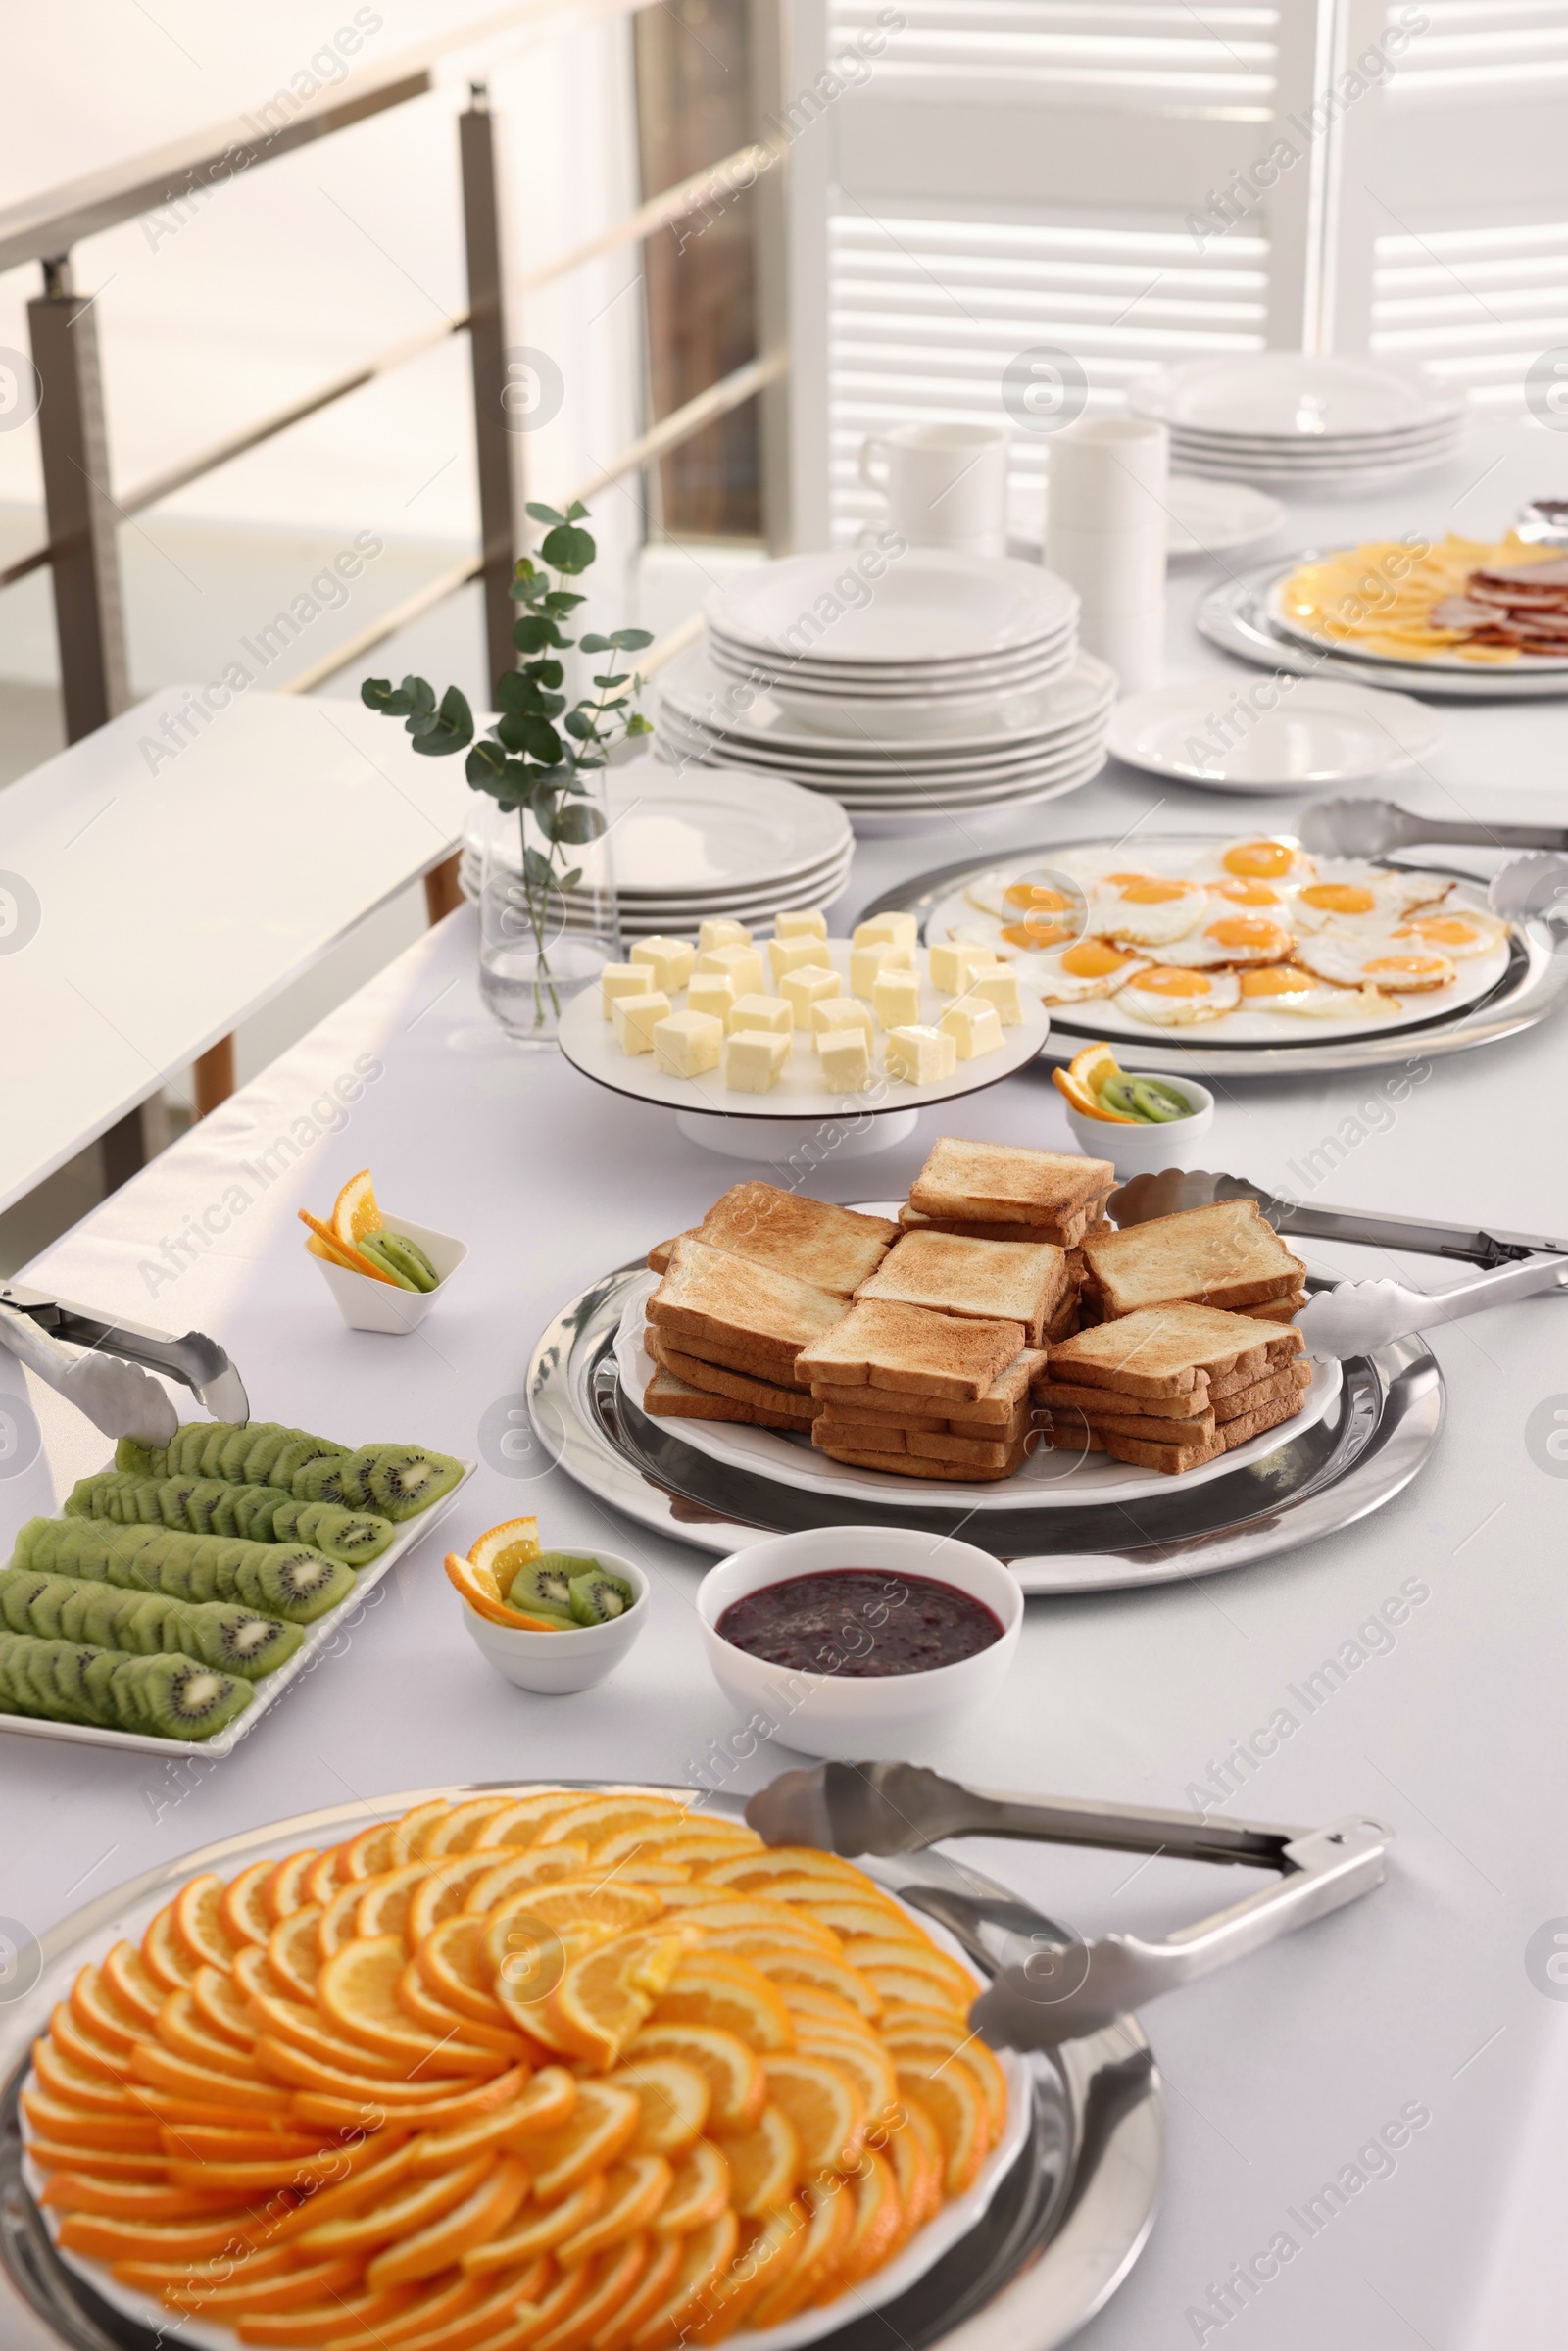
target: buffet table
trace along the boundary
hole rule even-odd
[[[1078,2339],[1094,2351],[1140,2351],[1231,2335],[1283,2351],[1515,2350],[1555,2338],[1568,2290],[1559,2192],[1568,2171],[1568,1986],[1547,1970],[1555,1928],[1568,1937],[1568,1789],[1560,1766],[1568,1622],[1560,1593],[1563,1448],[1548,1445],[1554,1402],[1568,1412],[1564,1308],[1535,1299],[1436,1334],[1449,1421],[1430,1466],[1390,1507],[1330,1540],[1233,1575],[1129,1593],[1029,1603],[1018,1663],[1001,1701],[917,1756],[970,1782],[1309,1825],[1364,1810],[1397,1831],[1387,1885],[1344,1913],[1144,2013],[1168,2099],[1167,2180],[1152,2240],[1122,2289]],[[759,1786],[799,1757],[734,1749],[736,1722],[704,1664],[692,1605],[708,1557],[616,1519],[534,1449],[510,1462],[487,1433],[520,1397],[533,1341],[566,1298],[690,1221],[743,1169],[685,1144],[669,1111],[600,1092],[555,1055],[483,1048],[473,909],[459,910],[36,1262],[24,1278],[171,1330],[205,1329],[228,1347],[263,1415],[346,1437],[412,1438],[480,1461],[450,1526],[413,1550],[280,1710],[225,1759],[116,1757],[4,1734],[4,1932],[36,1931],[136,1872],[246,1827],[315,1806],[460,1781],[561,1776]],[[1293,1190],[1331,1137],[1342,1154],[1311,1197],[1347,1204],[1560,1232],[1568,1134],[1562,1036],[1549,1022],[1520,1039],[1422,1066],[1396,1104],[1378,1078],[1221,1083],[1209,1164]],[[546,1542],[621,1550],[653,1579],[653,1619],[626,1662],[603,1687],[572,1698],[531,1698],[494,1675],[466,1636],[438,1553],[505,1517],[537,1510]],[[342,1179],[367,1163],[394,1207],[468,1242],[471,1259],[420,1330],[399,1340],[346,1331],[304,1246],[296,1207],[326,1211]],[[970,855],[1148,826],[1230,834],[1289,824],[1295,801],[1214,797],[1113,767],[1083,792],[984,834],[952,829],[862,846],[835,929],[895,881]],[[1445,751],[1385,789],[1425,812],[1561,820],[1562,706],[1449,706]],[[1176,1863],[983,1844],[965,1850],[1081,1931],[1166,1930],[1252,1887]],[[1353,513],[1353,528],[1488,527],[1568,472],[1560,443],[1535,432],[1463,503],[1489,452]],[[1070,1151],[1060,1101],[1041,1067],[973,1098],[957,1131]],[[1,1534],[103,1456],[94,1433],[39,1393],[46,1461],[0,1485]],[[818,1168],[811,1191],[844,1201],[904,1192],[945,1120],[931,1111],[908,1142],[871,1159]],[[159,1252],[282,1136],[275,1174],[176,1279]],[[1174,586],[1171,674],[1215,675],[1218,701],[1254,675],[1206,652],[1187,616],[1208,568]],[[1307,1244],[1314,1271],[1445,1283],[1452,1270]],[[1347,535],[1345,509],[1292,517],[1292,543]],[[25,2312],[7,2308],[0,2334],[20,2351],[47,2341]],[[357,1069],[364,1092],[345,1111],[330,1089]]]

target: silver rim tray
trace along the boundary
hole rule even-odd
[[[1442,1430],[1446,1397],[1439,1364],[1422,1339],[1410,1337],[1345,1363],[1343,1392],[1323,1421],[1248,1467],[1187,1492],[1173,1479],[1170,1493],[1124,1503],[986,1514],[981,1540],[1012,1568],[1031,1596],[1135,1587],[1229,1570],[1334,1533],[1386,1503],[1418,1473]],[[646,1526],[707,1551],[726,1554],[778,1534],[828,1524],[896,1524],[974,1540],[972,1513],[956,1495],[952,1511],[904,1505],[894,1492],[880,1507],[812,1494],[780,1479],[717,1463],[679,1439],[678,1424],[647,1417],[620,1390],[612,1346],[628,1292],[647,1269],[641,1261],[616,1270],[567,1303],[543,1333],[530,1362],[527,1393],[532,1424],[553,1459],[588,1490]]]
[[[1124,2016],[1112,2028],[1027,2061],[1035,2086],[1031,2134],[980,2223],[905,2295],[821,2338],[823,2351],[884,2351],[890,2335],[911,2351],[942,2341],[953,2351],[1048,2351],[1068,2340],[1110,2296],[1138,2257],[1152,2226],[1163,2162],[1163,2101],[1157,2069],[1136,2017]],[[0,2094],[0,2263],[17,2292],[71,2351],[156,2351],[164,2338],[112,2309],[59,2260],[23,2177],[18,2106],[32,2037],[47,2024],[47,2003],[22,2000],[6,2018],[2,2051],[10,2074]],[[257,1850],[290,1838],[316,1843],[433,1798],[526,1790],[530,1783],[496,1782],[424,1788],[295,1816],[190,1853],[127,1883],[68,1917],[40,1938],[45,1970],[78,1950],[83,1961],[97,1955],[123,1910],[205,1870],[235,1869]],[[1012,1890],[930,1850],[913,1858],[872,1862],[867,1872],[893,1888],[925,1883],[1007,1896]],[[655,1792],[696,1797],[706,1809],[739,1819],[745,1797],[661,1787]],[[550,1785],[594,1788],[604,1784],[569,1780]]]

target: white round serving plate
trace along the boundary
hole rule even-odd
[[[1269,594],[1306,559],[1299,555],[1278,558],[1224,581],[1204,598],[1194,616],[1200,634],[1224,651],[1276,673],[1342,680],[1361,687],[1419,694],[1423,700],[1490,700],[1502,702],[1553,698],[1568,692],[1568,680],[1553,667],[1465,665],[1462,671],[1425,663],[1385,663],[1345,658],[1343,648],[1331,653],[1291,636],[1269,618]]]
[[[1285,596],[1290,574],[1286,572],[1270,588],[1265,605],[1266,615],[1273,628],[1307,649],[1331,653],[1336,657],[1363,665],[1374,665],[1386,672],[1398,671],[1403,678],[1415,679],[1435,669],[1473,675],[1479,670],[1503,669],[1527,674],[1568,676],[1568,654],[1553,657],[1518,653],[1511,662],[1469,661],[1456,650],[1437,650],[1429,658],[1405,660],[1313,630],[1285,612]],[[1298,565],[1314,559],[1303,555],[1296,560]]]
[[[764,657],[808,655],[817,662],[873,665],[889,660],[901,664],[993,657],[1004,649],[1026,647],[1054,634],[1076,615],[1077,597],[1067,584],[1038,566],[1011,559],[972,556],[949,550],[906,548],[873,580],[864,576],[848,554],[811,554],[763,564],[710,594],[704,616],[732,643],[754,648]],[[837,584],[853,576],[864,600],[837,594]]]
[[[1258,435],[1315,442],[1396,434],[1440,425],[1462,414],[1462,400],[1433,391],[1413,374],[1364,361],[1280,351],[1192,360],[1133,384],[1128,403],[1134,413],[1209,434]]]
[[[1242,549],[1262,541],[1282,524],[1287,511],[1280,501],[1240,482],[1212,480],[1173,472],[1167,486],[1167,560],[1176,562]]]
[[[734,704],[724,678],[700,646],[692,646],[670,662],[656,682],[660,710],[738,750],[750,744],[776,752],[873,763],[888,759],[931,758],[944,763],[968,757],[990,757],[1009,749],[1032,748],[1091,719],[1114,698],[1116,679],[1108,665],[1079,650],[1070,668],[1058,679],[1026,695],[997,697],[983,715],[927,741],[879,741],[875,736],[825,738],[822,731],[793,720],[773,696],[757,689],[742,710]]]
[[[1308,473],[1315,469],[1336,473],[1382,468],[1450,452],[1460,446],[1464,437],[1462,427],[1446,427],[1433,433],[1399,437],[1378,444],[1253,442],[1231,436],[1211,438],[1174,435],[1171,455],[1181,461],[1190,455],[1206,465],[1231,461],[1250,466],[1272,466],[1281,471]]]
[[[1075,1508],[1096,1503],[1113,1505],[1168,1493],[1173,1487],[1194,1488],[1251,1465],[1288,1440],[1279,1429],[1267,1431],[1179,1479],[1117,1461],[1104,1454],[1035,1448],[1014,1477],[991,1482],[917,1478],[858,1468],[832,1460],[806,1437],[736,1423],[682,1419],[664,1423],[685,1444],[729,1468],[771,1476],[812,1495],[895,1510],[959,1505],[979,1513]],[[629,1292],[613,1351],[623,1390],[638,1406],[656,1368],[644,1346],[644,1311],[662,1277],[651,1273]],[[1341,1389],[1340,1364],[1333,1360],[1315,1363],[1302,1410],[1287,1425],[1290,1438],[1303,1434],[1330,1411]],[[1260,1342],[1271,1326],[1259,1323]],[[897,1202],[882,1207],[896,1214]]]
[[[1071,763],[1105,737],[1106,710],[1070,731],[1025,750],[1004,752],[992,758],[946,761],[927,758],[850,765],[825,758],[812,758],[745,746],[744,758],[758,766],[807,782],[821,778],[857,790],[906,789],[914,784],[943,783],[983,786],[1023,773]],[[696,734],[673,728],[666,736],[666,746],[699,755],[719,751],[738,760],[742,751],[735,744],[711,745]]]
[[[1106,750],[1126,764],[1212,790],[1237,794],[1289,793],[1364,779],[1417,763],[1440,748],[1446,730],[1433,713],[1407,696],[1360,689],[1328,680],[1283,686],[1275,708],[1257,716],[1241,740],[1214,750],[1204,739],[1219,720],[1226,694],[1224,679],[1152,688],[1118,703],[1111,717]]]
[[[607,772],[606,789],[610,833],[574,854],[589,887],[609,873],[617,885],[666,899],[728,895],[770,885],[796,872],[821,867],[841,856],[846,843],[842,820],[819,799],[784,781],[760,791],[754,776],[717,767],[682,774],[650,755]]]
[[[8,2071],[22,2063],[32,2037],[46,2029],[51,2008],[67,1997],[77,1971],[122,1936],[137,1941],[179,1884],[202,1867],[230,1872],[264,1859],[281,1858],[330,1830],[339,1833],[437,1796],[461,1797],[502,1790],[478,1786],[410,1791],[383,1800],[305,1815],[237,1837],[130,1883],[51,1932],[39,1982],[7,2020],[4,2054]],[[906,2293],[977,2228],[1029,2139],[1035,2123],[1035,2074],[1029,2061],[1013,2050],[996,2052],[1006,2079],[1008,2109],[1005,2130],[964,2196],[952,2200],[902,2253],[847,2294],[771,2330],[741,2329],[727,2339],[748,2351],[797,2351]],[[243,2351],[235,2329],[174,2313],[155,2298],[122,2284],[108,2264],[60,2247],[58,2238],[65,2212],[37,2205],[43,2179],[24,2152],[20,2174],[59,2264],[120,2317],[146,2330],[148,2347],[176,2340],[191,2351]],[[926,1912],[901,1901],[936,1945],[965,1969],[979,1993],[987,1982],[948,1929]],[[704,1791],[657,1788],[649,1792],[691,1796],[705,1808],[740,1817],[741,1803]],[[64,2339],[103,2346],[109,2338],[97,2331]],[[37,2134],[18,2110],[24,2147]],[[883,1879],[883,1891],[900,1901],[899,1886]],[[582,1783],[584,1796],[604,1784]],[[538,1783],[518,1783],[519,1794]]]
[[[1329,1043],[1387,1037],[1447,1017],[1491,994],[1509,969],[1511,948],[1505,944],[1493,953],[1458,961],[1455,981],[1445,988],[1406,997],[1398,1015],[1383,1019],[1322,1019],[1242,1008],[1202,1023],[1162,1025],[1147,1022],[1120,1008],[1115,994],[1049,1005],[1054,1028],[1080,1036],[1136,1042],[1140,1048],[1192,1043],[1288,1046],[1306,1042],[1303,1032]],[[979,943],[995,944],[995,952],[1012,964],[1027,995],[1032,956],[1001,940],[1002,920],[975,906],[961,888],[940,897],[927,917],[927,937],[935,942],[956,932]],[[1140,869],[1180,878],[1204,846],[1223,846],[1223,839],[1169,837],[1139,840],[1136,857]],[[1457,883],[1443,905],[1456,911],[1488,913],[1484,886]],[[1050,866],[1051,851],[1041,856],[1020,857],[995,868],[1003,888],[1008,880]],[[1108,860],[1128,857],[1124,844],[1072,843],[1074,860],[1102,853]],[[1430,870],[1405,859],[1400,870]]]
[[[796,1030],[791,1057],[770,1093],[756,1095],[726,1090],[717,1069],[696,1078],[671,1077],[659,1068],[655,1054],[627,1054],[616,1045],[612,1024],[603,1017],[597,988],[578,994],[563,1011],[559,1033],[563,1055],[584,1075],[616,1093],[689,1113],[718,1115],[733,1120],[858,1121],[957,1100],[1002,1081],[1036,1057],[1051,1032],[1045,1006],[1026,997],[1022,1023],[1003,1030],[1003,1048],[972,1061],[959,1061],[952,1078],[919,1087],[880,1074],[885,1039],[881,1030],[872,1034],[873,1082],[864,1094],[838,1095],[823,1084],[818,1056],[807,1032]],[[933,1024],[953,999],[933,988],[921,961],[921,1022]],[[841,938],[822,942],[826,956],[848,989],[851,942]]]
[[[1070,621],[1029,645],[1004,653],[950,661],[920,661],[857,664],[821,662],[806,656],[784,660],[776,652],[767,658],[710,626],[706,633],[707,648],[717,664],[749,675],[758,666],[801,687],[815,686],[825,692],[963,693],[980,684],[999,682],[1025,672],[1052,658],[1076,635],[1076,621]]]

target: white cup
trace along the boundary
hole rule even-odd
[[[860,446],[859,470],[861,480],[887,498],[891,525],[912,546],[936,546],[995,557],[1006,555],[1008,437],[1003,428],[951,423],[904,424],[885,434],[869,436]]]
[[[1125,693],[1158,683],[1162,673],[1166,563],[1169,442],[1167,428],[1152,419],[1115,417],[1084,421],[1053,437],[1048,458],[1047,515],[1043,560],[1047,568],[1069,581],[1081,597],[1079,640],[1083,649],[1111,664]]]
[[[1152,418],[1120,416],[1081,421],[1052,437],[1048,455],[1048,539],[1058,527],[1080,532],[1149,530],[1165,536],[1169,465],[1169,434],[1165,425]]]

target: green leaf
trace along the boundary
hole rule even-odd
[[[406,728],[413,738],[415,751],[424,756],[449,756],[465,748],[472,741],[474,728],[471,710],[461,691],[456,686],[447,688],[437,711],[421,712],[406,720]]]
[[[569,888],[577,884],[582,879],[582,867],[574,867],[559,876],[560,887],[564,889]]]
[[[579,501],[574,501],[569,508],[565,518],[569,523],[588,517],[589,510]]]
[[[563,523],[547,533],[540,551],[543,561],[554,569],[568,575],[580,574],[591,566],[597,556],[596,544],[589,534],[568,524]]]
[[[530,664],[531,672],[541,687],[549,689],[559,688],[563,682],[564,674],[563,663],[555,661],[544,661]]]
[[[409,690],[411,684],[420,686],[433,706],[433,694],[424,681],[406,679],[402,687],[394,689],[388,679],[368,679],[362,682],[361,698],[365,706],[390,716],[405,717],[417,707]]]
[[[542,599],[544,607],[553,613],[567,613],[587,602],[586,596],[560,590],[550,590]]]
[[[568,518],[547,505],[537,502],[528,502],[526,509],[527,514],[536,520],[558,525],[565,522]],[[572,518],[583,510],[574,508]]]
[[[521,710],[507,713],[498,721],[497,734],[509,752],[526,757],[546,767],[555,765],[562,758],[562,746],[558,735],[546,717],[534,711]]]
[[[613,640],[602,634],[594,633],[585,633],[579,640],[580,649],[585,653],[603,652],[612,649]]]
[[[654,642],[652,632],[636,628],[624,628],[612,632],[607,643],[623,651],[638,650]]]
[[[503,745],[486,737],[481,739],[469,750],[466,763],[466,774],[467,782],[476,788],[490,788],[492,782],[503,774],[508,764]]]
[[[579,708],[568,712],[564,722],[565,732],[578,741],[592,741],[596,739],[596,731],[591,718]]]
[[[600,837],[607,829],[606,820],[598,808],[586,803],[576,803],[562,807],[555,819],[552,838],[563,843],[580,845]]]
[[[526,654],[536,654],[548,647],[560,647],[563,641],[555,620],[548,616],[535,613],[525,613],[517,618],[513,627],[513,642],[519,652]]]
[[[523,869],[525,879],[536,887],[550,887],[555,879],[554,869],[549,859],[535,848],[526,846],[523,853]]]
[[[593,685],[602,689],[610,689],[623,685],[628,682],[630,673],[595,675],[592,680]]]
[[[640,713],[634,713],[628,720],[626,726],[626,735],[631,736],[651,735],[654,731],[653,723]]]

